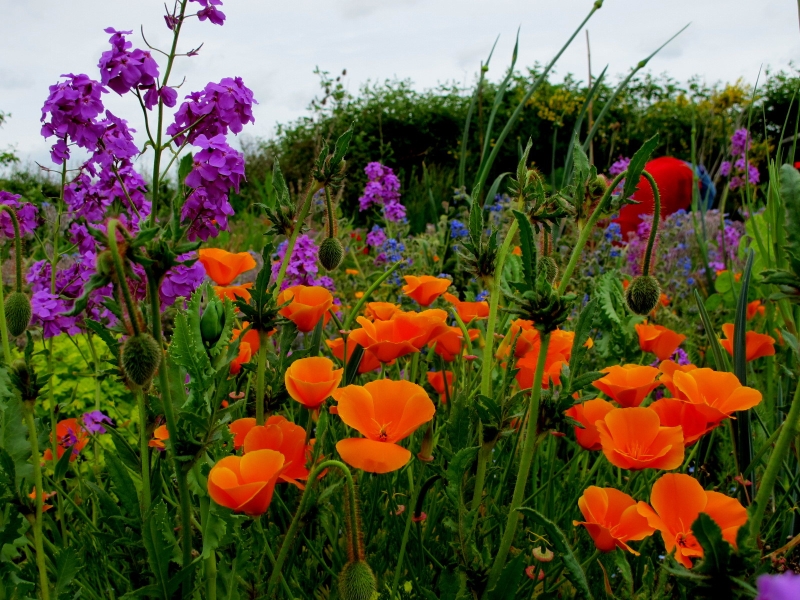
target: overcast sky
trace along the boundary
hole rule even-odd
[[[181,95],[227,76],[241,76],[260,102],[255,112],[256,123],[245,130],[244,136],[269,136],[276,124],[301,116],[319,88],[314,67],[336,73],[347,68],[346,85],[352,92],[369,79],[410,78],[419,89],[450,81],[472,83],[480,61],[485,58],[497,35],[501,35],[489,75],[497,79],[508,64],[517,28],[521,26],[519,66],[549,61],[591,8],[592,0],[292,0],[224,0],[225,25],[221,27],[192,19],[184,29],[180,46],[185,50],[205,43],[198,57],[179,60],[173,82],[187,76]],[[650,70],[684,80],[697,73],[710,83],[741,79],[753,83],[761,65],[784,69],[800,55],[800,33],[796,0],[608,0],[587,25],[590,32],[593,70],[596,75],[607,64],[611,75],[620,75],[690,21],[692,26],[649,63]],[[0,0],[0,110],[13,115],[0,132],[0,150],[13,146],[24,161],[48,162],[48,145],[39,135],[40,109],[50,86],[63,73],[86,73],[99,80],[97,65],[100,54],[109,47],[104,28],[135,29],[134,46],[143,46],[138,26],[142,25],[150,43],[166,48],[171,35],[163,22],[163,0]],[[586,41],[582,33],[557,64],[558,78],[570,71],[586,79]],[[108,109],[139,126],[139,108],[133,96],[119,97],[113,92],[104,96]]]

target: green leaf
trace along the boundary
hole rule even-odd
[[[637,191],[641,176],[646,164],[659,142],[659,136],[657,134],[645,141],[641,148],[634,154],[628,166],[627,172],[623,189],[622,198],[623,202]]]
[[[728,371],[728,366],[723,351],[712,325],[702,299],[696,288],[694,294],[702,322],[708,339],[715,365],[716,371]]]
[[[572,375],[572,371],[569,371],[571,375],[569,389],[569,394],[579,391],[588,386],[598,379],[606,374],[598,371],[592,371],[586,372],[576,377]]]
[[[524,570],[526,561],[524,552],[519,552],[514,558],[507,562],[495,587],[488,591],[489,600],[505,600],[517,597],[517,592]]]
[[[54,478],[55,482],[60,482],[64,478],[69,467],[71,457],[73,457],[72,448],[67,448],[58,460],[54,469]]]
[[[178,181],[182,184],[184,183],[187,176],[189,175],[193,168],[193,154],[190,152],[182,157],[179,163],[178,170]]]
[[[290,205],[290,200],[289,191],[280,167],[279,161],[277,157],[275,157],[273,166],[272,179],[272,186],[279,204],[284,205]],[[274,209],[274,205],[269,207]]]
[[[13,458],[4,448],[0,447],[0,498],[7,496],[11,497],[15,495],[16,470]],[[2,544],[0,544],[0,549],[2,548]]]
[[[2,415],[0,422],[0,445],[11,458],[13,462],[16,479],[14,485],[15,489],[19,487],[22,479],[32,481],[33,469],[30,463],[31,449],[27,429],[23,423],[23,412],[22,403],[17,395],[0,397],[0,411]],[[0,386],[7,391],[9,382],[7,373],[4,369],[0,369]]]
[[[694,569],[700,574],[713,575],[722,575],[727,573],[732,547],[723,537],[719,526],[707,513],[701,513],[691,526],[692,531],[704,551],[704,556],[701,564]]]
[[[174,363],[184,368],[190,376],[190,386],[201,393],[210,388],[211,380],[213,376],[213,369],[202,343],[202,339],[198,332],[194,332],[190,327],[188,315],[186,310],[179,310],[175,318],[175,328],[169,350],[169,354]]]
[[[484,221],[483,209],[477,201],[473,200],[470,208],[469,217],[469,231],[470,239],[474,247],[478,250],[481,248],[482,236]]]
[[[119,459],[135,472],[140,472],[141,468],[141,463],[138,454],[120,432],[116,428],[110,427],[106,429],[111,436],[114,447]]]
[[[599,303],[599,307],[609,322],[618,325],[622,324],[621,318],[617,311],[616,307],[621,306],[624,302],[624,292],[618,274],[612,271],[609,271],[601,276],[599,280],[595,291],[597,295],[597,299]]]
[[[105,452],[105,458],[106,464],[111,480],[115,492],[126,512],[131,518],[140,519],[139,501],[135,486],[131,477],[127,469],[119,457],[115,454],[111,452]]]
[[[634,591],[634,581],[632,571],[627,556],[627,552],[618,547],[612,555],[615,564],[621,574],[628,596],[632,598]]]
[[[513,214],[517,221],[519,229],[520,243],[522,254],[522,264],[525,281],[529,289],[533,290],[535,286],[537,262],[536,251],[534,243],[532,227],[527,216],[519,211],[513,210]]]
[[[119,349],[120,345],[118,340],[113,336],[107,326],[91,319],[85,319],[84,322],[88,328],[104,342],[116,360],[119,360]]]
[[[446,487],[446,493],[456,509],[461,505],[461,492],[463,476],[471,467],[476,457],[480,447],[468,447],[457,452],[450,462],[447,469],[446,476],[448,483]]]
[[[557,551],[565,567],[567,577],[580,593],[579,597],[585,600],[594,600],[585,574],[580,564],[574,555],[563,532],[556,524],[549,520],[536,510],[530,508],[522,507],[518,510],[529,516],[546,531],[549,540]]]
[[[591,334],[594,324],[595,316],[598,309],[598,299],[592,299],[584,307],[579,315],[578,320],[575,326],[573,343],[571,351],[571,358],[569,362],[570,376],[570,380],[568,388],[573,391],[580,388],[575,388],[573,381],[577,376],[578,368],[583,362],[584,357],[588,349],[585,346]]]
[[[202,558],[209,558],[212,554],[219,546],[225,535],[226,531],[226,523],[218,511],[220,510],[218,506],[215,502],[211,502],[209,506],[207,518],[203,524],[203,534],[202,538],[203,542],[202,554]]]
[[[344,157],[348,149],[353,133],[353,126],[351,125],[336,141],[332,158],[330,162],[332,168],[336,169]]]
[[[144,522],[142,539],[147,552],[151,571],[156,581],[156,589],[159,597],[163,600],[171,600],[169,589],[169,566],[173,552],[169,537],[165,533],[171,530],[173,525],[169,520],[166,506],[162,500],[152,507]]]
[[[750,248],[742,278],[742,286],[739,294],[734,321],[733,362],[734,372],[743,387],[747,384],[746,336],[747,326],[747,321],[746,317],[748,300],[748,293],[754,257],[754,252]]]
[[[795,274],[800,276],[800,172],[790,165],[786,164],[781,167],[780,178],[781,198],[786,211],[785,228],[789,245],[789,250],[793,257],[792,264]]]
[[[349,385],[353,383],[358,373],[358,368],[365,352],[364,347],[352,341],[350,343],[355,344],[355,346],[345,368],[344,379],[344,386]]]
[[[72,548],[65,548],[58,553],[56,560],[54,597],[58,598],[67,591],[69,587],[80,567],[79,559],[77,554]]]

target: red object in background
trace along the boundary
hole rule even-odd
[[[644,168],[654,177],[659,190],[661,202],[661,218],[676,212],[681,209],[688,210],[692,201],[692,189],[693,175],[691,167],[684,161],[671,157],[662,157],[649,161]],[[653,194],[649,182],[642,176],[640,180],[637,192],[632,196],[639,204],[625,206],[621,209],[619,217],[613,220],[620,224],[623,241],[628,241],[628,232],[635,232],[641,221],[641,215],[652,215],[654,208]]]

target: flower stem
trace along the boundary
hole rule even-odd
[[[585,226],[581,231],[577,242],[574,248],[569,261],[565,269],[557,291],[561,295],[565,292],[573,272],[581,255],[582,251],[586,244],[594,226],[604,211],[613,191],[626,175],[628,171],[624,171],[617,175],[608,186]]]
[[[216,553],[213,549],[203,561],[205,580],[205,589],[206,593],[204,597],[207,600],[216,600],[217,596],[217,572]],[[200,501],[201,503],[201,511],[204,538],[210,521],[210,500],[208,496],[203,496]]]
[[[400,262],[396,262],[377,279],[364,293],[364,294],[353,308],[348,314],[343,324],[343,329],[348,330],[364,305],[368,302],[372,294],[382,283],[387,280],[402,263]]]
[[[326,237],[332,238],[336,236],[336,230],[335,215],[331,196],[330,191],[328,186],[324,187],[325,194],[327,217],[327,222],[328,236]]]
[[[488,593],[498,582],[506,561],[509,550],[515,537],[516,529],[520,516],[518,509],[523,504],[527,482],[529,476],[536,443],[538,420],[543,377],[550,338],[550,332],[542,334],[538,358],[533,383],[528,413],[528,424],[525,436],[516,483],[503,535],[489,577],[483,599],[488,598]]]
[[[256,424],[260,426],[265,424],[265,403],[264,399],[265,387],[265,381],[266,359],[268,338],[266,332],[258,331],[260,342],[259,350],[257,354],[256,389],[255,393],[256,395]]]
[[[124,265],[121,258],[116,237],[116,230],[119,223],[117,219],[110,219],[107,226],[108,238],[108,244],[112,257],[117,278],[117,285],[121,289],[127,310],[129,319],[134,335],[140,335],[141,330],[135,306],[130,291],[125,273]],[[154,316],[154,322],[157,317]]]
[[[409,482],[412,487],[410,501],[406,511],[408,514],[405,527],[392,585],[389,600],[394,600],[395,598],[401,575],[405,552],[412,521],[414,515],[418,492],[421,485],[424,468],[420,468],[419,474],[415,483],[412,470],[413,461],[408,468],[408,476]]]
[[[144,520],[149,510],[151,498],[150,479],[149,467],[150,467],[149,441],[147,438],[147,416],[144,395],[140,388],[136,388],[133,393],[137,400],[139,414],[141,475],[142,481],[142,494],[141,498],[142,516]]]
[[[338,468],[345,476],[348,488],[349,498],[350,519],[353,524],[357,523],[355,488],[354,482],[349,469],[344,463],[336,460],[326,460],[315,467],[310,473],[296,512],[285,536],[268,582],[268,598],[272,593],[282,574],[282,568],[297,534],[305,509],[305,505],[308,499],[310,491],[318,480],[319,475],[324,469],[332,467]]]
[[[49,600],[49,585],[43,546],[42,524],[43,504],[43,496],[44,492],[41,468],[41,458],[39,453],[38,442],[33,412],[33,407],[26,402],[23,409],[31,446],[31,459],[34,472],[34,478],[36,497],[35,502],[36,508],[35,519],[33,525],[36,560],[41,590],[41,596],[43,600]]]
[[[753,505],[750,522],[750,531],[752,538],[757,540],[760,530],[761,524],[779,472],[792,442],[793,437],[800,431],[800,383],[796,389],[790,409],[760,483]]]
[[[308,215],[314,194],[322,188],[322,184],[315,179],[310,186],[291,235],[288,240],[287,246],[281,266],[275,282],[275,297],[279,292],[290,260],[299,234],[304,222]]]
[[[653,218],[649,237],[644,256],[642,268],[642,275],[645,276],[649,275],[651,263],[652,252],[657,236],[661,215],[661,208],[660,195],[657,184],[652,175],[645,170],[641,173],[646,178],[650,185],[654,196],[654,207]]]

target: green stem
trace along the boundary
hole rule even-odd
[[[43,502],[43,485],[41,467],[41,458],[39,453],[38,442],[33,412],[33,406],[26,402],[24,408],[24,415],[29,434],[32,453],[31,457],[34,475],[36,497],[35,501],[36,507],[35,519],[33,525],[36,560],[41,590],[42,600],[49,600],[49,585],[43,546],[42,524]]]
[[[471,508],[473,510],[480,506],[483,494],[483,489],[485,485],[485,479],[488,465],[495,443],[494,441],[490,442],[485,442],[481,440],[482,444],[479,452],[477,468]]]
[[[642,173],[650,185],[653,193],[654,201],[654,209],[651,229],[644,257],[642,269],[642,275],[645,276],[649,275],[651,262],[652,252],[657,236],[661,215],[661,206],[659,190],[655,180],[645,169]]]
[[[268,341],[266,332],[259,331],[260,344],[257,356],[256,387],[256,421],[257,425],[264,425],[265,421],[265,404],[264,400],[267,345]]]
[[[331,238],[335,237],[336,233],[335,228],[335,214],[333,209],[333,205],[329,187],[325,186],[324,188],[325,194],[327,217],[327,221],[328,237]]]
[[[135,336],[141,335],[141,329],[135,306],[130,291],[125,273],[124,265],[121,258],[116,237],[116,229],[120,222],[116,219],[110,219],[107,226],[108,240],[108,244],[112,257],[117,278],[117,285],[121,289],[128,313],[129,320]],[[153,321],[158,320],[154,314]]]
[[[4,307],[4,302],[5,302],[2,282],[0,282],[0,336],[2,339],[2,344],[5,363],[7,366],[11,364],[11,352],[5,312]]]
[[[374,291],[403,263],[400,262],[395,263],[386,271],[367,289],[362,297],[349,313],[343,324],[343,329],[348,331],[359,312],[369,299]]]
[[[298,531],[310,492],[314,485],[318,481],[319,475],[324,469],[334,467],[340,469],[346,479],[350,496],[350,518],[352,523],[357,524],[355,488],[353,479],[349,469],[344,463],[336,460],[326,460],[315,467],[309,475],[306,487],[302,495],[296,512],[285,536],[268,582],[268,598],[281,577],[283,565],[287,557]]]
[[[792,439],[800,430],[800,384],[796,389],[790,409],[760,483],[753,505],[750,523],[750,529],[753,539],[757,539],[760,532],[761,524],[779,472],[791,445]]]
[[[217,572],[216,553],[213,549],[203,561],[204,565],[204,571],[206,588],[205,589],[206,593],[204,598],[207,600],[216,600],[217,594]],[[206,534],[206,529],[210,521],[209,513],[210,509],[210,500],[208,496],[201,497],[201,514],[204,518],[202,524],[204,538]]]
[[[291,235],[288,240],[287,246],[283,260],[275,282],[275,297],[279,292],[290,260],[296,243],[297,238],[300,232],[309,212],[314,194],[322,188],[322,184],[315,180],[310,186]]]
[[[627,171],[624,171],[617,175],[608,186],[585,226],[581,231],[577,242],[574,248],[569,261],[565,269],[557,291],[560,296],[564,294],[578,261],[592,231],[594,226],[605,210],[608,202],[614,190],[620,182],[627,175]]]
[[[144,395],[140,388],[136,388],[133,393],[137,400],[139,414],[141,475],[142,481],[142,493],[141,497],[142,517],[145,518],[149,510],[151,500],[150,471],[149,473],[150,462],[149,443],[147,431],[147,415]]]
[[[415,483],[412,470],[413,462],[408,466],[408,476],[409,482],[412,486],[410,502],[406,509],[408,514],[405,527],[392,585],[389,600],[394,600],[395,598],[401,575],[405,552],[416,505],[418,492],[421,484],[424,471],[424,464],[420,469],[419,474]]]
[[[536,369],[534,377],[528,414],[528,424],[521,456],[519,469],[505,528],[489,577],[484,598],[488,598],[488,591],[496,586],[506,562],[507,556],[515,536],[520,514],[517,509],[522,506],[525,495],[525,491],[536,444],[537,430],[542,383],[550,337],[550,332],[542,334]]]

